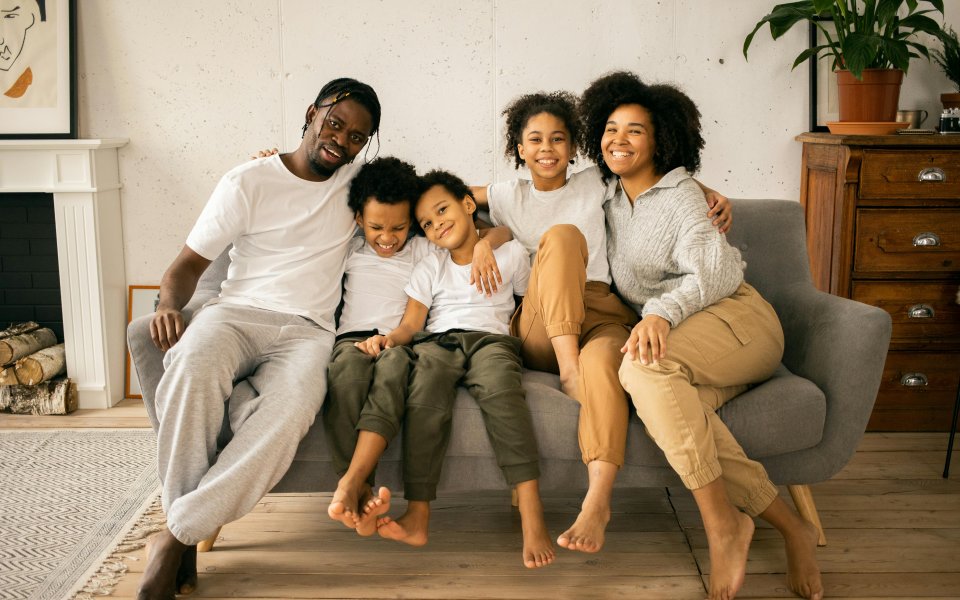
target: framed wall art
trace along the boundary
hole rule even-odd
[[[155,312],[159,298],[159,286],[131,285],[128,287],[127,324],[139,317]],[[142,399],[142,392],[136,371],[133,367],[131,356],[128,349],[126,358],[125,398]]]
[[[76,0],[0,0],[0,139],[59,138],[77,138]]]
[[[837,92],[837,78],[831,67],[833,58],[818,59],[816,55],[809,58],[809,88],[810,92],[809,105],[809,127],[811,132],[828,132],[827,122],[839,121],[839,104]],[[809,47],[814,48],[827,42],[823,33],[812,21],[809,26]],[[829,30],[833,31],[833,23],[828,19],[823,19],[819,21]]]

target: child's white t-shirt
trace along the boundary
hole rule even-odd
[[[440,250],[422,236],[410,236],[400,251],[388,258],[381,257],[369,245],[363,237],[357,237],[350,241],[350,249],[346,262],[344,282],[344,304],[337,331],[338,335],[350,332],[376,330],[385,335],[397,327],[404,313],[408,299],[404,290],[416,265],[426,256]]]
[[[444,250],[427,255],[415,268],[405,292],[411,298],[423,304],[429,309],[425,330],[435,333],[458,329],[504,334],[509,334],[509,322],[515,308],[514,295],[521,296],[525,294],[530,274],[529,254],[518,241],[513,240],[493,250],[504,282],[498,286],[498,291],[489,297],[477,291],[476,286],[469,284],[471,265],[459,265],[453,262],[448,251]]]
[[[341,296],[341,281],[347,249],[356,227],[353,213],[347,204],[348,187],[360,164],[349,164],[341,167],[325,182],[312,182],[299,178],[284,166],[278,154],[270,157],[245,163],[231,170],[221,178],[186,241],[187,246],[208,260],[213,260],[232,242],[231,262],[217,302],[248,306],[307,317],[331,332],[335,330],[334,315]]]
[[[492,184],[488,187],[487,194],[490,215],[494,224],[508,227],[515,237],[527,250],[532,261],[537,251],[541,237],[551,227],[558,224],[571,224],[579,228],[586,239],[588,250],[587,281],[611,282],[606,249],[606,234],[603,204],[607,187],[602,182],[598,168],[594,166],[569,176],[565,185],[557,190],[544,192],[536,189],[530,180],[518,179]]]

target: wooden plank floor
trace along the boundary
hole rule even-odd
[[[553,599],[660,598],[702,598],[710,567],[702,525],[689,492],[681,489],[618,490],[606,546],[600,554],[586,555],[558,549],[558,560],[550,567],[530,572],[521,565],[520,521],[505,492],[445,498],[435,503],[431,539],[425,548],[415,549],[377,538],[363,539],[324,516],[329,495],[267,495],[251,514],[225,527],[214,551],[200,556],[200,587],[190,598],[237,598],[260,599],[311,598]],[[827,597],[862,598],[960,598],[960,450],[954,453],[954,473],[950,480],[942,479],[946,434],[893,434],[867,433],[850,465],[830,481],[812,486],[829,543],[818,551]],[[739,598],[790,598],[784,579],[784,552],[776,531],[760,523],[751,549],[747,580]],[[56,419],[56,427],[123,427],[148,425],[137,400],[106,411],[79,413],[65,417],[18,417],[0,414],[0,428],[43,428],[45,419]],[[545,500],[548,525],[556,536],[575,517],[579,502],[577,496],[549,495]],[[143,566],[143,551],[128,556],[129,570],[114,592],[116,598],[133,598]]]

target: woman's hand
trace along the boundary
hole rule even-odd
[[[705,193],[707,203],[710,208],[708,215],[712,220],[712,224],[717,227],[721,233],[727,233],[732,225],[732,215],[733,211],[732,204],[728,198],[712,189],[707,189]]]
[[[258,153],[250,156],[251,160],[268,157],[279,153],[279,150],[275,147],[271,149],[266,149],[258,151]]]
[[[477,291],[487,296],[498,291],[498,284],[502,284],[502,277],[490,243],[482,238],[475,246],[471,266],[471,275],[469,283],[477,286]]]
[[[393,344],[389,337],[384,335],[374,335],[361,342],[355,342],[356,347],[366,354],[371,356],[376,357],[380,354],[382,350],[393,347]]]
[[[627,341],[620,350],[629,356],[631,360],[635,360],[639,357],[640,362],[644,365],[657,362],[665,356],[667,347],[666,340],[670,330],[670,322],[657,315],[647,315],[634,327]]]

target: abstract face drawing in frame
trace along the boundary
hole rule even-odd
[[[29,42],[31,28],[46,20],[44,0],[0,0],[0,70],[17,76],[13,84],[3,91],[6,96],[16,98],[23,96],[32,81],[32,71],[25,61],[18,61],[23,53],[24,48]]]

